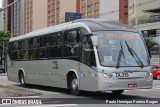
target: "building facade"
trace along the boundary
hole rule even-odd
[[[113,0],[100,0],[100,18],[110,20],[119,20],[119,0],[116,0],[116,2],[113,2]]]
[[[128,0],[119,0],[119,20],[123,23],[128,24]]]
[[[159,3],[160,5],[160,0],[128,0],[129,7],[128,10],[129,13],[127,14],[129,14],[128,19],[130,25],[137,25],[145,23],[148,21],[150,16],[153,15],[160,14],[158,11],[156,13],[156,9],[157,10],[160,8]]]
[[[80,9],[81,7],[80,11],[83,15],[83,18],[99,18],[100,3],[100,0],[81,0],[80,3]]]
[[[136,28],[140,31],[142,32],[143,36],[148,37],[152,40],[160,44],[160,8],[159,3],[160,5],[160,0],[129,0],[129,5],[128,12],[129,10],[129,15],[128,20],[129,18],[129,24]],[[152,57],[159,58],[160,58],[160,47],[152,47],[154,48],[150,49],[154,51],[151,51]]]
[[[118,20],[122,21],[126,20],[127,14],[127,5],[126,0],[117,0],[117,2],[113,2],[112,0],[20,0],[20,2],[16,3],[14,6],[7,10],[7,11],[4,15],[5,23],[5,27],[8,31],[12,31],[12,33],[16,36],[28,33],[32,31],[50,26],[62,23],[66,22],[65,21],[65,13],[68,12],[79,13],[83,14],[83,18],[101,18],[111,20]],[[4,4],[8,4],[10,3],[15,1],[13,0],[4,0]],[[10,27],[10,29],[8,28],[6,27]]]
[[[17,2],[13,5],[4,10],[3,17],[4,27],[4,31],[8,31],[11,32],[12,36],[17,36],[23,33],[23,24],[22,26],[23,18],[23,4],[24,0],[19,0],[21,1]],[[18,0],[3,0],[3,7],[5,7],[10,4]]]
[[[13,35],[14,36],[18,36],[24,33],[24,24],[23,23],[24,19],[23,21],[24,17],[24,8],[23,10],[24,6],[24,1],[26,0],[20,0],[20,1],[14,4],[12,8],[14,10],[10,13],[12,13],[13,17],[11,20],[11,28],[12,26],[11,32]],[[15,1],[17,0],[13,0]]]
[[[116,0],[116,2],[114,2],[111,0],[100,0],[100,18],[106,19],[108,20],[112,20],[121,21],[123,23],[127,24],[128,20],[128,0]]]
[[[54,25],[55,24],[63,23],[65,18],[65,12],[75,12],[81,10],[77,7],[76,9],[76,5],[78,5],[79,1],[79,0],[61,0],[25,0],[24,5],[24,34],[35,30],[43,28]]]
[[[0,31],[3,31],[4,26],[3,17],[3,12],[0,12]]]
[[[65,13],[68,12],[80,12],[80,0],[21,0],[15,4],[6,10],[5,9],[4,16],[4,27],[6,31],[10,31],[14,36],[17,36],[25,34],[35,30],[43,28],[54,25],[55,24],[63,23],[65,20]],[[5,6],[15,1],[16,0],[4,0],[3,2],[4,6]]]
[[[12,12],[12,7],[7,8],[9,9],[4,10],[3,18],[4,17],[3,19],[4,23],[4,31],[9,31],[10,33],[12,28],[11,23],[12,19],[13,21],[12,16],[13,16],[11,10]],[[3,3],[2,3],[4,7],[8,5],[9,4],[14,2],[14,0],[3,0]]]
[[[99,18],[109,20],[113,20],[120,21],[124,23],[127,23],[128,19],[128,0],[116,0],[116,2],[114,2],[111,0],[81,0],[80,5],[82,15],[83,13],[83,18]]]

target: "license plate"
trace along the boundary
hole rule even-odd
[[[129,89],[130,88],[134,88],[137,87],[137,84],[135,83],[130,83],[132,84],[128,84]]]
[[[116,73],[115,77],[116,76],[118,78],[125,78],[129,77],[129,73]]]

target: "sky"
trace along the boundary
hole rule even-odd
[[[2,6],[2,0],[0,0],[0,9]]]
[[[0,0],[0,9],[2,6],[2,0]]]

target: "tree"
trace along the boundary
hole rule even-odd
[[[0,31],[0,40],[9,40],[11,36],[11,33],[9,32]]]
[[[151,53],[150,52],[152,47],[156,45],[160,45],[158,43],[154,41],[149,38],[144,38],[146,43],[147,48],[150,56],[151,58]]]
[[[0,31],[0,46],[2,46],[4,42],[4,46],[7,46],[9,40],[11,36],[11,33],[10,32]]]

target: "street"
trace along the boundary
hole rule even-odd
[[[160,98],[160,81],[156,80],[154,80],[152,89],[145,89],[127,90],[121,95],[116,96],[112,94],[109,92],[104,93],[100,92],[82,92],[82,94],[81,96],[77,96],[71,95],[69,91],[65,89],[56,88],[50,87],[39,86],[33,85],[29,85],[25,88],[22,88],[19,83],[12,82],[7,80],[7,76],[2,74],[0,76],[0,85],[8,86],[16,88],[16,90],[16,91],[11,90],[10,93],[15,93],[13,94],[8,94],[9,96],[2,97],[1,87],[0,90],[1,98],[17,98],[38,99],[42,99],[42,104],[52,104],[50,105],[45,105],[47,107],[69,106],[77,107],[79,106],[88,107],[93,107],[98,105],[96,104],[100,104],[100,106],[112,106],[109,104],[105,104],[107,99],[112,101],[115,100],[138,100],[154,98]],[[137,107],[147,107],[152,106],[149,104],[136,104]],[[127,106],[127,104],[115,104],[113,105],[118,107],[122,106]],[[36,105],[34,106],[39,107],[44,106],[44,105]],[[155,104],[154,107],[159,106],[159,104]],[[130,106],[135,106],[134,104],[130,104]],[[153,99],[151,100],[155,100],[157,99]],[[26,104],[25,106],[22,107],[26,107]],[[5,90],[7,90],[6,87]],[[16,92],[17,90],[19,91],[17,92]]]

